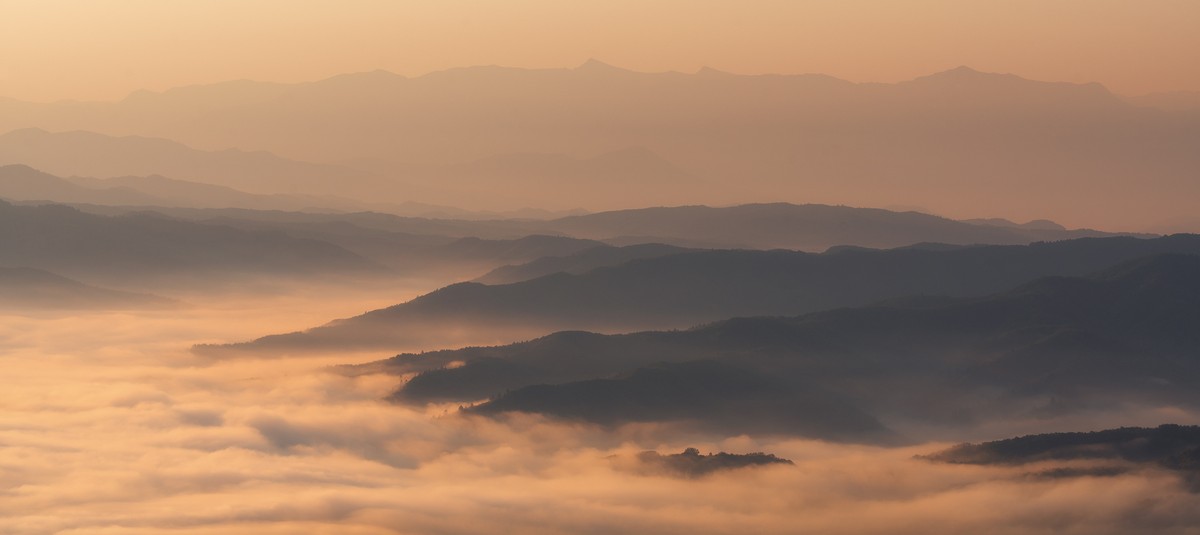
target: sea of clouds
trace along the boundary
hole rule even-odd
[[[397,385],[398,377],[375,375],[349,377],[329,371],[328,365],[376,360],[388,354],[336,354],[299,358],[205,360],[188,352],[191,343],[232,341],[309,325],[395,301],[367,294],[330,304],[326,294],[215,299],[173,312],[109,312],[4,316],[0,322],[0,365],[5,381],[0,393],[0,534],[285,533],[376,534],[541,533],[788,534],[1069,533],[1200,533],[1200,495],[1190,493],[1174,473],[1150,468],[1110,477],[1038,478],[1035,468],[935,464],[915,457],[950,445],[945,441],[898,448],[837,444],[795,439],[693,435],[662,425],[636,425],[613,430],[522,415],[496,420],[458,416],[454,406],[400,407],[379,400]],[[677,452],[690,445],[703,451],[770,452],[796,462],[688,478],[630,469],[638,451]],[[1168,412],[1136,415],[1140,419],[1184,417]]]

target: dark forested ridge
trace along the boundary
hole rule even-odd
[[[671,475],[694,478],[706,476],[715,472],[753,467],[780,465],[789,466],[795,464],[790,460],[778,457],[772,454],[758,452],[754,453],[740,454],[721,452],[703,455],[695,448],[686,448],[682,453],[662,455],[655,451],[644,451],[636,455],[637,466],[634,467],[636,471],[648,473],[666,473]]]
[[[1155,466],[1178,472],[1188,484],[1193,492],[1200,492],[1200,426],[1188,426],[1168,424],[1152,428],[1128,427],[1090,432],[1065,432],[1031,435],[976,444],[962,444],[922,457],[932,461],[951,463],[991,465],[1022,465],[1031,463],[1054,464],[1084,461],[1106,463],[1099,466],[1048,468],[1036,474],[1048,477],[1063,477],[1097,475],[1102,476],[1118,475],[1144,466]]]
[[[373,369],[418,374],[392,396],[402,402],[492,399],[470,410],[484,415],[510,411],[536,412],[609,424],[646,419],[696,420],[731,431],[757,425],[785,430],[805,402],[859,409],[887,420],[916,420],[944,424],[962,424],[1005,416],[1067,413],[1115,404],[1200,404],[1200,292],[1200,256],[1167,254],[1132,260],[1089,277],[1047,277],[986,297],[902,299],[867,307],[841,309],[793,317],[739,318],[684,331],[611,335],[565,332],[518,344],[404,355],[373,365]],[[836,421],[866,423],[847,409]],[[829,436],[797,425],[790,428],[801,434]],[[822,416],[802,422],[819,427]]]

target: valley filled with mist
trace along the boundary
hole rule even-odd
[[[1200,155],[1200,92],[1118,93],[1099,83],[1062,82],[958,66],[893,82],[855,82],[824,74],[740,74],[714,69],[644,73],[591,59],[571,67],[466,66],[409,76],[378,69],[298,82],[218,80],[104,100],[0,101],[0,534],[329,534],[606,533],[1051,534],[1200,533]]]

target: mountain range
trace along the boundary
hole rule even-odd
[[[691,252],[639,259],[578,274],[557,273],[515,283],[490,286],[477,283],[457,283],[404,303],[300,332],[268,336],[247,343],[205,347],[204,351],[296,352],[341,347],[400,349],[447,339],[466,344],[504,343],[563,329],[611,331],[677,328],[739,316],[790,315],[872,303],[907,296],[977,296],[999,291],[1045,275],[1079,276],[1145,255],[1171,252],[1200,254],[1200,235],[1177,235],[1154,239],[1124,238],[1089,238],[1015,246],[931,246],[878,250],[847,248],[817,254],[792,251],[719,250]]]
[[[961,426],[1007,418],[1069,414],[1088,410],[1141,405],[1200,405],[1200,363],[1195,357],[1200,346],[1200,255],[1160,254],[1128,261],[1088,277],[1045,277],[993,295],[970,298],[919,297],[790,317],[758,317],[727,320],[687,330],[616,335],[565,332],[518,344],[401,355],[360,369],[413,375],[390,398],[405,403],[486,400],[466,411],[486,415],[525,411],[608,425],[642,421],[682,422],[730,433],[796,434],[838,440],[895,441],[879,422]]]
[[[118,216],[103,216],[85,213],[63,205],[20,206],[0,201],[0,265],[28,267],[48,270],[87,282],[102,281],[113,283],[147,283],[159,277],[234,274],[278,277],[336,273],[362,275],[381,274],[381,266],[332,244],[287,236],[281,233],[247,231],[227,226],[204,224],[178,220],[151,213],[135,213]]]
[[[852,83],[821,75],[745,76],[707,70],[693,74],[633,72],[592,61],[573,69],[460,68],[409,78],[385,72],[349,74],[309,83],[283,84],[240,81],[133,94],[118,102],[34,104],[8,100],[0,102],[0,132],[34,127],[53,132],[91,131],[107,135],[166,138],[204,151],[245,150],[225,156],[245,159],[266,158],[258,150],[289,160],[318,162],[331,175],[353,169],[370,175],[380,189],[359,189],[357,180],[340,187],[350,197],[369,190],[370,201],[412,201],[494,210],[534,205],[552,209],[629,209],[642,192],[654,196],[674,187],[670,203],[786,201],[920,206],[956,217],[993,217],[983,207],[1026,221],[1052,214],[1066,225],[1137,229],[1196,212],[1200,118],[1195,113],[1134,105],[1097,84],[1048,83],[963,67],[894,84]],[[545,184],[513,205],[512,184]],[[148,170],[111,175],[162,175],[189,180],[198,175]],[[80,168],[70,174],[103,177],[107,174]],[[575,161],[581,171],[562,170]]]

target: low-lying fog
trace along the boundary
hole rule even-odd
[[[938,464],[913,458],[950,445],[944,441],[897,449],[799,440],[682,436],[657,426],[633,426],[614,431],[520,416],[502,422],[456,416],[453,407],[403,408],[378,401],[397,385],[395,376],[346,377],[324,371],[325,365],[371,361],[388,353],[345,354],[263,360],[202,360],[187,351],[193,343],[235,341],[299,328],[405,300],[427,287],[387,294],[311,288],[301,293],[240,298],[189,296],[192,307],[177,311],[87,313],[67,316],[4,316],[0,324],[0,363],[7,379],[0,393],[0,533],[264,533],[849,533],[1200,533],[1200,499],[1168,471],[1148,470],[1110,477],[1044,478],[1030,476],[1031,467],[990,467]],[[696,479],[629,469],[637,452],[650,449],[675,454],[690,445],[704,452],[770,452],[796,463],[722,472]],[[1185,414],[1149,412],[1084,428],[1183,420]],[[965,435],[962,441],[1004,437]]]

